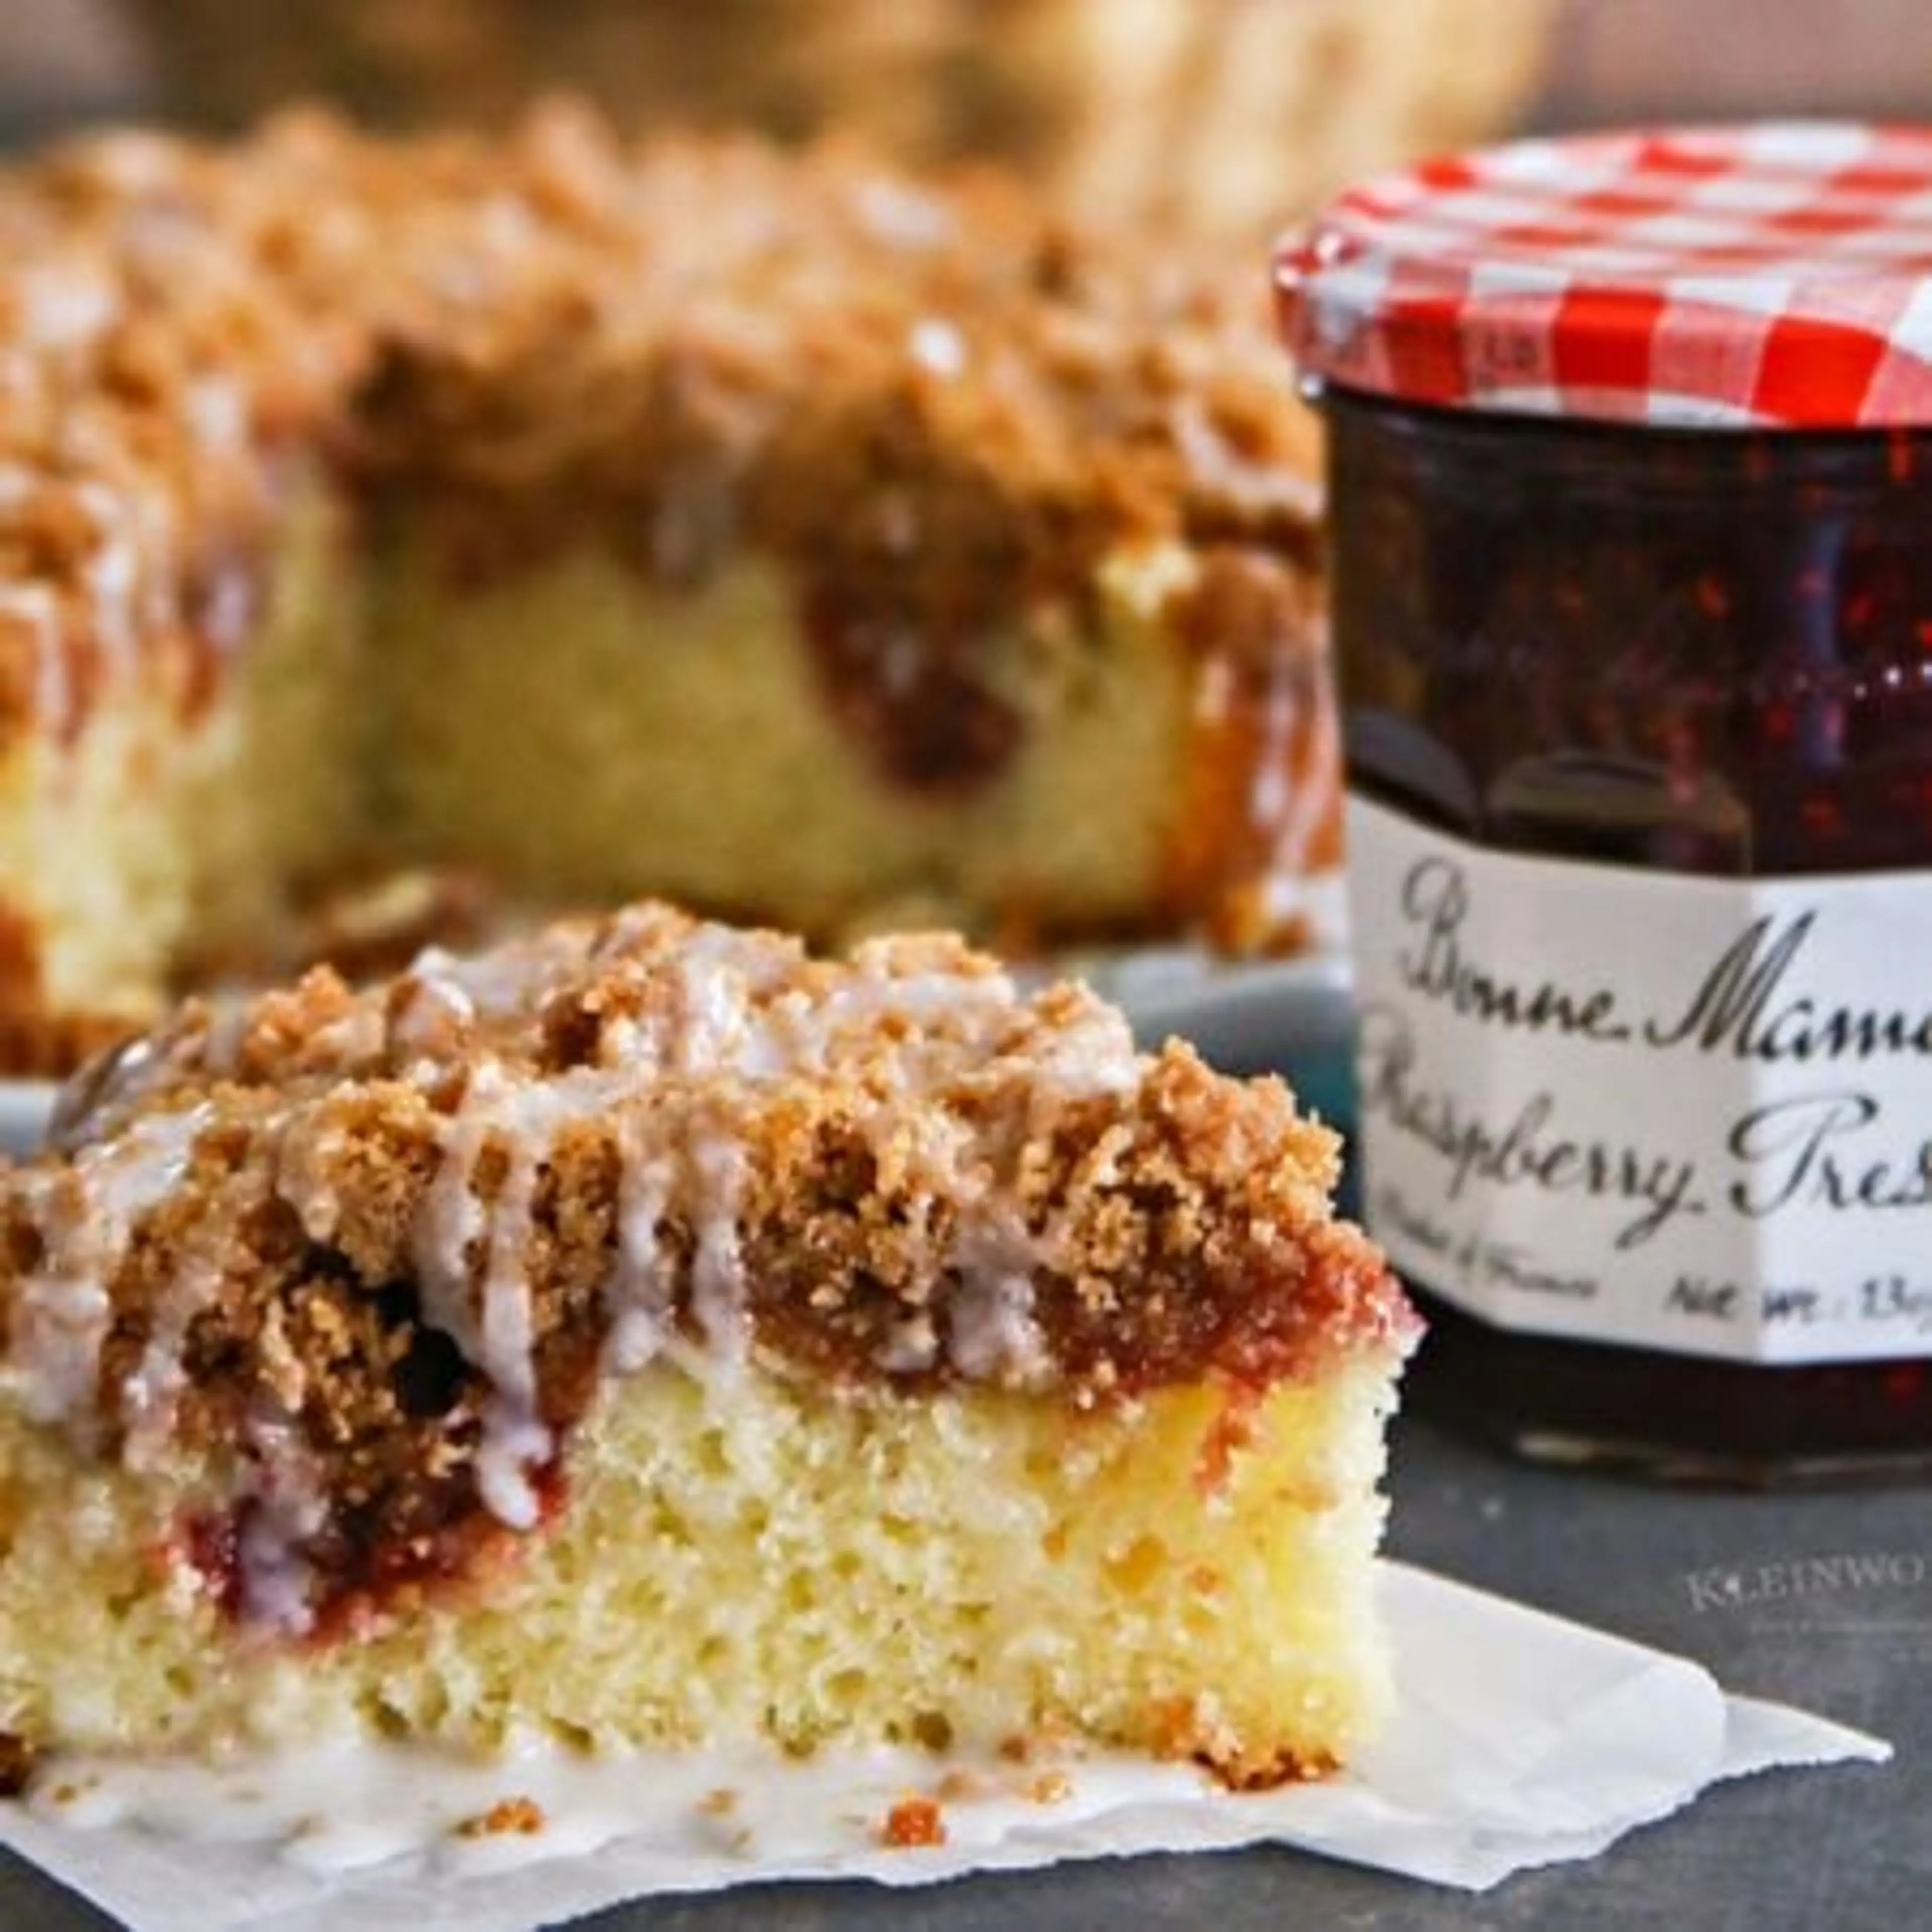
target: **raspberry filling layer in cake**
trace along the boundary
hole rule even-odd
[[[727,140],[632,148],[562,109],[505,140],[380,141],[298,117],[227,148],[139,134],[94,136],[0,176],[0,1058],[54,1063],[210,963],[254,968],[286,946],[292,913],[343,871],[453,866],[516,903],[576,909],[650,892],[826,937],[919,919],[1024,941],[1204,934],[1238,951],[1293,943],[1304,878],[1335,857],[1338,760],[1324,649],[1308,429],[1270,333],[1264,278],[1137,238],[1076,232],[1012,184],[978,176],[923,184],[830,152],[800,158]]]
[[[945,937],[868,942],[842,962],[650,904],[464,960],[439,953],[360,993],[326,972],[221,1014],[194,1005],[69,1088],[52,1151],[0,1177],[0,1728],[23,1746],[130,1751],[289,1743],[355,1727],[474,1748],[529,1731],[607,1745],[1000,1742],[1058,1732],[1202,1760],[1233,1783],[1315,1774],[1346,1757],[1386,1694],[1371,1590],[1384,1421],[1414,1322],[1376,1250],[1328,1208],[1336,1145],[1275,1081],[1229,1082],[1178,1045],[1138,1055],[1118,1013],[1071,984],[1024,997],[994,964]]]

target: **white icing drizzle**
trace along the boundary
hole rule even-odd
[[[346,1737],[317,1740],[300,1749],[231,1754],[217,1761],[62,1754],[48,1761],[26,1801],[38,1820],[79,1832],[135,1829],[158,1835],[185,1862],[198,1843],[226,1862],[248,1846],[268,1862],[332,1880],[387,1866],[395,1880],[481,1879],[620,1844],[627,1862],[668,1884],[841,1868],[889,1876],[932,1855],[882,1847],[880,1832],[893,1807],[909,1793],[941,1792],[950,1858],[1046,1830],[1078,1833],[1084,1822],[1130,1805],[1167,1803],[1211,1809],[1238,1803],[1197,1766],[1092,1748],[1021,1765],[964,1744],[937,1754],[910,1748],[824,1750],[804,1762],[749,1746],[589,1754],[524,1737],[494,1755],[459,1755],[418,1745]],[[494,1809],[521,1801],[532,1828],[488,1829]],[[352,1923],[354,1892],[344,1892],[338,1916]]]
[[[922,251],[940,246],[953,231],[953,218],[939,199],[922,193],[906,183],[880,176],[866,181],[856,196],[858,216],[868,231],[885,243],[913,251]]]
[[[1127,1022],[1118,1009],[1090,1000],[1052,1030],[1029,1035],[1026,1048],[1034,1070],[1032,1090],[1036,1105],[1056,1106],[1065,1101],[1122,1095],[1132,1090],[1140,1078],[1141,1064]]]
[[[470,1250],[483,1229],[483,1208],[472,1190],[474,1171],[490,1130],[488,1102],[505,1083],[497,1064],[485,1060],[473,1073],[461,1106],[444,1128],[438,1167],[417,1212],[410,1244],[422,1316],[449,1336],[475,1360],[481,1354],[480,1339],[470,1304]]]
[[[749,1343],[745,1306],[747,1286],[740,1232],[740,1204],[748,1173],[744,1148],[728,1130],[699,1125],[690,1137],[687,1174],[695,1238],[691,1273],[690,1310],[698,1333],[724,1364],[732,1367],[741,1362]]]
[[[473,957],[459,957],[436,946],[426,949],[412,964],[411,976],[442,997],[466,1006],[470,1013],[490,1020],[506,1018],[534,1004],[548,986],[563,979],[573,962],[569,954],[533,940],[512,944]]]
[[[1052,1244],[1030,1233],[1015,1207],[992,1184],[986,1184],[962,1204],[958,1214],[951,1259],[959,1282],[945,1306],[944,1352],[956,1372],[969,1380],[994,1382],[1009,1387],[1024,1387],[1040,1379],[1051,1366],[1042,1333],[1034,1315],[1033,1270],[1052,1258]]]
[[[484,1060],[445,1128],[441,1161],[424,1201],[412,1243],[426,1318],[448,1334],[491,1379],[478,1474],[488,1505],[508,1524],[526,1528],[537,1509],[526,1471],[552,1446],[538,1420],[527,1267],[536,1189],[560,1132],[570,1123],[601,1114],[614,1126],[619,1154],[616,1247],[606,1288],[605,1367],[631,1372],[667,1349],[693,1370],[712,1374],[741,1363],[750,1342],[742,1222],[748,1161],[736,1114],[747,1090],[821,1070],[837,1060],[841,1041],[892,1020],[875,1113],[922,1210],[940,1198],[958,1203],[951,1250],[938,1258],[964,1278],[940,1324],[922,1316],[899,1326],[881,1357],[890,1371],[916,1373],[944,1357],[962,1376],[1024,1387],[1045,1378],[1052,1365],[1033,1308],[1032,1271],[1052,1260],[1058,1244],[1028,1232],[971,1132],[944,1107],[904,1108],[950,1082],[994,1078],[1006,1052],[1026,1054],[1034,1112],[1131,1087],[1140,1064],[1125,1022],[1096,1001],[1078,1002],[1051,1029],[1034,1026],[1005,974],[920,968],[890,941],[860,946],[848,972],[811,989],[778,983],[787,956],[757,936],[710,926],[686,937],[655,983],[661,995],[604,1030],[598,1065],[545,1078],[513,1076]],[[411,1052],[414,1028],[524,1012],[564,976],[555,955],[532,945],[472,963],[432,954],[419,961],[392,1042]],[[678,1258],[659,1238],[668,1219],[683,1225],[690,1239],[689,1310],[695,1352],[672,1331]],[[486,1210],[476,1192],[477,1168],[490,1147],[507,1165],[495,1200]],[[620,926],[609,950],[642,929]],[[722,1097],[695,1089],[722,1078]],[[658,1105],[640,1098],[655,1081]]]
[[[388,1040],[388,1030],[382,1014],[368,1002],[357,1002],[338,1018],[316,1030],[314,1042],[316,1051],[326,1053],[350,1066],[371,1064],[380,1056]]]
[[[163,492],[135,487],[112,487],[97,476],[61,476],[56,469],[89,469],[84,416],[77,414],[59,424],[59,446],[46,469],[0,464],[0,511],[32,514],[37,508],[85,532],[85,548],[74,560],[86,624],[116,674],[126,673],[136,661],[138,632],[143,626],[166,626],[178,616],[172,574],[149,566],[171,546],[172,513]],[[44,724],[56,727],[66,718],[72,697],[62,647],[62,607],[54,584],[28,580],[4,586],[0,609],[40,626],[35,693],[38,715]]]
[[[940,317],[923,317],[914,325],[908,335],[908,349],[914,360],[932,374],[946,378],[958,377],[966,367],[967,353],[964,338],[955,324]]]
[[[134,527],[136,499],[90,477],[70,486],[74,500],[85,510],[92,524],[98,542],[82,571],[98,635],[110,658],[120,667],[132,662],[136,648],[136,598],[141,580],[140,538]]]
[[[1317,483],[1274,454],[1261,458],[1245,454],[1211,421],[1198,395],[1189,393],[1177,399],[1169,410],[1168,422],[1179,452],[1202,484],[1219,491],[1229,503],[1252,515],[1281,507],[1312,524],[1322,510],[1322,489]]]
[[[270,1414],[252,1418],[245,1432],[255,1474],[244,1494],[252,1506],[242,1512],[237,1552],[241,1616],[249,1624],[291,1635],[302,1635],[313,1628],[313,1567],[303,1552],[308,1540],[326,1526],[328,1507],[325,1492],[296,1429],[287,1418]]]
[[[231,1076],[238,1070],[242,1046],[248,1028],[249,1009],[242,1000],[219,999],[212,1004],[200,1048],[202,1063],[211,1072]],[[152,1056],[144,1055],[140,1063],[123,1068],[122,1090],[160,1070]]]
[[[239,1614],[246,1624],[294,1636],[305,1634],[314,1626],[310,1597],[314,1581],[313,1568],[302,1554],[304,1542],[325,1526],[326,1507],[319,1498],[310,1498],[308,1508],[259,1508],[243,1516],[238,1550],[241,1592]]]
[[[1029,1275],[1018,1271],[1000,1275],[964,1275],[948,1306],[947,1345],[950,1358],[959,1373],[970,1379],[997,1382],[1004,1386],[1023,1388],[1039,1382],[1050,1366],[1042,1331],[1033,1313],[1034,1291]]]
[[[119,1394],[127,1438],[123,1454],[130,1467],[140,1470],[164,1456],[186,1381],[184,1358],[187,1339],[194,1319],[215,1298],[223,1279],[219,1262],[205,1246],[205,1232],[214,1222],[205,1220],[177,1250],[166,1283],[151,1303],[149,1334],[136,1366],[122,1381]]]
[[[248,401],[241,384],[231,377],[203,374],[184,384],[181,400],[184,416],[199,441],[205,445],[218,448],[238,448],[246,441],[249,424]]]
[[[62,632],[58,602],[50,586],[41,584],[0,585],[0,616],[26,625],[33,634],[34,708],[37,723],[51,733],[61,733],[71,715],[73,692],[71,676]]]
[[[910,1308],[880,1347],[879,1366],[896,1375],[950,1366],[966,1378],[1025,1388],[1049,1378],[1053,1364],[1034,1308],[1035,1278],[1060,1256],[1058,1231],[1028,1226],[1013,1183],[1022,1153],[1066,1106],[1130,1088],[1142,1066],[1124,1019],[1095,1000],[1062,994],[1048,1016],[1020,1000],[1006,975],[962,964],[949,946],[886,940],[859,947],[844,970],[804,969],[796,949],[770,936],[682,923],[646,908],[592,933],[572,928],[468,961],[430,951],[395,988],[362,994],[304,1042],[321,1066],[387,1072],[436,1096],[437,1156],[406,1238],[423,1321],[447,1335],[485,1381],[476,1473],[482,1504],[506,1526],[527,1532],[542,1514],[535,1477],[557,1448],[542,1412],[532,1268],[547,1174],[570,1130],[593,1120],[615,1137],[615,1234],[604,1287],[606,1372],[628,1374],[662,1355],[707,1378],[741,1365],[752,1341],[746,1239],[755,1119],[776,1084],[844,1072],[841,1089],[910,1227],[952,1227],[929,1261],[960,1283],[930,1310]],[[186,1113],[141,1111],[184,1067],[234,1075],[250,1021],[242,1009],[109,1063],[62,1133],[68,1160],[19,1176],[44,1244],[39,1267],[20,1289],[8,1376],[27,1412],[41,1420],[92,1422],[111,1283],[140,1214],[178,1182],[215,1098]],[[325,1503],[291,1421],[272,1415],[247,1430],[240,1572],[245,1615],[277,1629],[303,1628],[310,1582],[301,1550],[322,1525]],[[164,1448],[182,1389],[185,1337],[222,1282],[220,1239],[233,1216],[218,1197],[208,1204],[207,1246],[190,1229],[178,1240],[172,1278],[152,1298],[148,1343],[118,1392],[136,1467]],[[326,1075],[273,1139],[270,1184],[316,1241],[333,1241],[342,1218]],[[548,1072],[527,1058],[552,995],[566,998],[604,962],[612,976],[589,1062]],[[674,1316],[687,1266],[686,1330]],[[468,1070],[453,1102],[443,1096],[457,1068]]]
[[[187,1168],[196,1137],[207,1122],[207,1109],[197,1107],[143,1117],[113,1141],[79,1150],[70,1167],[26,1169],[14,1181],[43,1245],[39,1262],[20,1282],[14,1300],[7,1360],[0,1370],[0,1384],[32,1420],[92,1429],[96,1414],[100,1354],[112,1317],[109,1288],[140,1218],[174,1187]]]
[[[424,969],[419,961],[417,968],[404,979],[389,1020],[388,1044],[392,1054],[407,1068],[427,1072],[438,1060],[452,1059],[476,1018],[476,1003],[462,985],[447,974]]]
[[[14,284],[19,303],[18,325],[22,338],[38,350],[50,352],[76,347],[98,338],[116,318],[120,306],[116,292],[106,279],[70,265],[23,275]]]
[[[535,1528],[541,1519],[541,1502],[530,1472],[548,1462],[555,1448],[553,1435],[522,1399],[506,1397],[499,1391],[485,1400],[476,1466],[478,1492],[489,1512],[508,1527],[524,1533]]]
[[[625,1374],[643,1368],[655,1357],[668,1339],[675,1288],[674,1259],[664,1252],[658,1227],[670,1209],[674,1197],[673,1166],[665,1155],[644,1146],[633,1110],[620,1122],[616,1260],[605,1300],[610,1321],[603,1354],[606,1370]]]
[[[931,1313],[922,1310],[895,1324],[878,1357],[878,1366],[890,1375],[911,1376],[929,1372],[938,1363],[940,1354],[940,1340]]]
[[[506,1076],[498,1063],[486,1059],[475,1070],[459,1108],[446,1124],[441,1160],[412,1228],[412,1249],[424,1319],[450,1336],[493,1384],[484,1406],[478,1456],[478,1484],[487,1507],[510,1527],[527,1530],[536,1523],[540,1508],[527,1471],[548,1457],[554,1445],[538,1414],[532,1297],[526,1263],[535,1231],[534,1206],[540,1168],[550,1148],[540,1128],[555,1126],[569,1109],[562,1082],[520,1084]],[[478,1168],[485,1152],[494,1145],[508,1163],[495,1202],[488,1213],[478,1191]],[[481,1280],[472,1287],[472,1252],[482,1250]]]

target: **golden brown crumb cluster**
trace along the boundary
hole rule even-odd
[[[100,686],[134,656],[177,654],[190,692],[248,601],[250,540],[275,496],[278,451],[322,446],[376,490],[401,487],[434,508],[453,571],[497,570],[591,521],[663,580],[698,581],[741,536],[775,547],[802,572],[806,601],[844,640],[855,600],[879,622],[905,616],[937,640],[944,682],[983,610],[1076,593],[1098,550],[1126,536],[1182,534],[1306,550],[1310,507],[1306,427],[1287,398],[1258,284],[1199,272],[1156,249],[1079,237],[1010,184],[978,176],[921,185],[845,153],[790,158],[752,142],[669,141],[631,148],[581,112],[550,107],[506,143],[449,138],[380,142],[313,115],[288,116],[231,148],[136,134],[86,139],[0,182],[0,718],[75,728]]]
[[[604,922],[572,924],[467,960],[428,954],[407,974],[357,994],[328,972],[227,1012],[191,1006],[167,1029],[106,1060],[68,1090],[52,1153],[8,1176],[0,1194],[0,1372],[26,1412],[132,1464],[173,1448],[239,1459],[222,1479],[227,1504],[196,1529],[196,1561],[226,1588],[268,1546],[296,1546],[343,1612],[474,1567],[554,1507],[560,1449],[604,1381],[666,1355],[728,1375],[747,1361],[862,1393],[991,1384],[1087,1406],[1204,1378],[1248,1391],[1407,1345],[1411,1318],[1377,1252],[1328,1210],[1334,1137],[1298,1118],[1280,1082],[1223,1080],[1180,1046],[1138,1056],[1114,1011],[1068,984],[1024,998],[989,961],[942,937],[872,943],[837,963],[809,958],[796,942],[642,906]]]

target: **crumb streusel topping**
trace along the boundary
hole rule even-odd
[[[434,501],[453,558],[514,558],[547,532],[608,525],[642,567],[668,584],[698,582],[746,536],[806,572],[807,602],[837,610],[862,588],[935,641],[934,679],[982,608],[1077,593],[1096,556],[1113,542],[1175,534],[1307,557],[1313,544],[1310,429],[1290,400],[1263,290],[1144,244],[1077,232],[1011,182],[974,173],[923,184],[839,150],[791,157],[752,141],[670,140],[627,146],[586,112],[560,104],[536,110],[514,138],[369,139],[316,113],[290,113],[229,147],[144,133],[88,136],[0,176],[0,729],[74,731],[112,681],[160,662],[190,703],[229,651],[290,450],[322,451],[362,485]]]
[[[240,1616],[290,1630],[368,1606],[402,1583],[469,1572],[493,1543],[534,1528],[558,1502],[566,1442],[605,1382],[666,1358],[709,1378],[758,1370],[815,1378],[852,1400],[982,1385],[1092,1406],[1203,1378],[1252,1390],[1408,1342],[1412,1318],[1372,1246],[1329,1212],[1334,1137],[1298,1116],[1279,1082],[1222,1079],[1179,1044],[1140,1055],[1117,1012],[1070,983],[1024,996],[992,962],[941,936],[871,942],[843,961],[813,959],[791,938],[708,924],[650,904],[461,959],[433,951],[402,976],[356,993],[328,971],[226,1011],[191,1004],[169,1026],[102,1060],[69,1087],[50,1152],[0,1177],[0,1394],[90,1455],[141,1471],[194,1462],[209,1498],[194,1546]]]

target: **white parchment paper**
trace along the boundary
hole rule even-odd
[[[1703,1668],[1395,1564],[1384,1564],[1382,1588],[1399,1663],[1398,1716],[1346,1777],[1257,1795],[1230,1795],[1188,1768],[1109,1756],[1040,1767],[946,1767],[923,1755],[885,1753],[794,1764],[704,1755],[591,1765],[523,1760],[432,1773],[421,1759],[316,1760],[312,1768],[327,1797],[293,1841],[272,1803],[254,1818],[229,1804],[216,1838],[191,1831],[200,1802],[194,1780],[172,1774],[130,1807],[70,1804],[58,1822],[20,1804],[0,1805],[0,1840],[140,1932],[531,1932],[632,1898],[789,1879],[865,1878],[897,1885],[1102,1856],[1279,1843],[1460,1888],[1483,1888],[1524,1868],[1592,1856],[1630,1829],[1677,1810],[1715,1780],[1774,1768],[1888,1758],[1885,1743],[1800,1712],[1726,1696]],[[886,1849],[878,1832],[894,1802],[910,1791],[938,1794],[948,1842],[926,1850]],[[548,1822],[535,1835],[469,1838],[447,1828],[502,1796],[535,1793]],[[444,1822],[422,1848],[390,1856],[396,1820],[428,1808]]]

